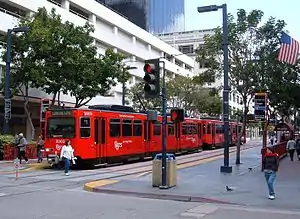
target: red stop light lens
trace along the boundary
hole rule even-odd
[[[145,72],[147,73],[151,73],[152,69],[150,65],[149,64],[145,64],[144,69]]]
[[[171,115],[172,119],[175,120],[177,119],[177,112],[173,111]]]

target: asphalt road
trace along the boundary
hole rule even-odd
[[[82,189],[85,182],[101,178],[104,178],[116,175],[112,170],[117,169],[124,169],[124,166],[114,167],[94,170],[78,171],[72,171],[69,177],[64,176],[63,171],[48,170],[28,172],[21,172],[18,180],[15,179],[13,174],[0,174],[0,219],[15,219],[19,218],[34,219],[72,219],[83,219],[106,218],[113,219],[128,218],[133,219],[137,218],[148,219],[152,219],[157,217],[165,219],[196,218],[203,216],[202,212],[190,213],[189,210],[199,206],[199,203],[192,203],[161,200],[142,199],[135,197],[129,197],[87,192]],[[233,215],[232,210],[219,209],[213,213],[205,216],[205,218],[218,219],[222,216],[223,212],[229,215]],[[290,219],[299,218],[299,213],[296,217],[292,214],[285,217]],[[237,213],[235,209],[235,214],[241,215],[245,218],[248,218],[241,213]],[[141,164],[132,164],[132,166],[138,166]],[[272,218],[277,219],[277,217]]]

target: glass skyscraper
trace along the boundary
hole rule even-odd
[[[153,34],[172,32],[184,31],[185,23],[185,5],[184,0],[103,0],[104,3],[124,16],[129,20],[137,25]]]

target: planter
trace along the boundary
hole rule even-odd
[[[17,148],[13,146],[15,145],[4,144],[4,157],[3,155],[4,160],[14,160],[17,156]],[[29,144],[26,148],[26,155],[28,159],[33,159],[37,158],[36,147],[36,145],[34,144]]]

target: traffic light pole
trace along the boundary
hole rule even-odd
[[[163,63],[163,68],[162,87],[161,91],[162,103],[162,115],[163,119],[162,124],[162,183],[160,187],[158,188],[163,189],[168,189],[167,183],[166,170],[167,165],[166,160],[166,131],[167,119],[166,108],[167,110],[166,101],[166,91],[165,72],[165,63],[164,61],[160,61],[160,63]]]

